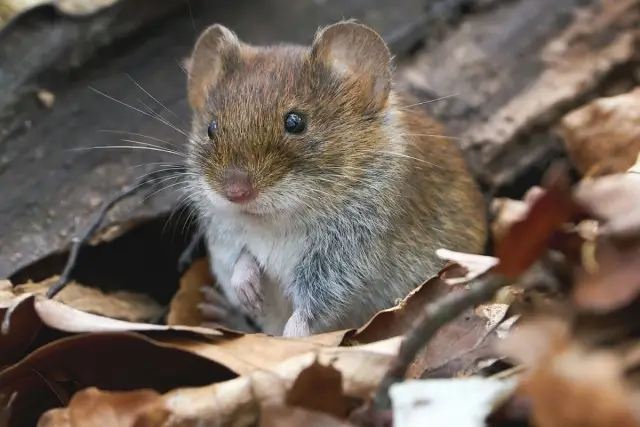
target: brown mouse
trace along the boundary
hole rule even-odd
[[[213,272],[229,300],[256,318],[266,333],[288,336],[300,336],[362,326],[375,312],[389,307],[439,270],[443,264],[434,253],[439,247],[478,254],[483,250],[487,234],[484,201],[454,139],[444,136],[442,126],[393,88],[391,53],[383,40],[374,30],[350,20],[319,29],[311,46],[279,45],[259,47],[242,42],[232,31],[218,24],[210,27],[199,37],[190,60],[188,98],[193,112],[192,129],[188,148],[189,198],[195,202],[206,238]]]

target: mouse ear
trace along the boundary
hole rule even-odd
[[[237,36],[229,29],[219,24],[214,24],[206,29],[199,37],[189,60],[188,77],[188,98],[192,109],[201,109],[205,104],[209,92],[218,82],[231,63],[239,59],[240,51],[240,42]]]
[[[373,29],[353,21],[343,21],[324,28],[317,33],[311,49],[311,58],[329,67],[337,74],[349,78],[354,78],[365,82],[375,103],[376,107],[382,108],[387,101],[391,85],[391,54],[385,42]]]

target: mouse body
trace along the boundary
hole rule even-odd
[[[190,58],[188,96],[193,116],[188,148],[188,198],[195,203],[206,239],[213,273],[230,302],[252,316],[267,334],[295,337],[363,326],[377,311],[388,308],[443,267],[434,250],[441,248],[480,254],[487,236],[484,200],[454,139],[445,136],[443,127],[393,88],[391,55],[385,43],[375,31],[354,21],[343,21],[318,30],[310,46],[287,45],[255,46],[241,41],[232,31],[216,23],[202,33]]]

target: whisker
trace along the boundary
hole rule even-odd
[[[417,106],[426,104],[458,96],[459,94],[455,93],[457,94],[454,94],[443,96],[430,100],[424,101],[417,103],[400,107],[399,110],[400,111]]]
[[[98,130],[98,132],[104,132],[118,134],[123,134],[133,136],[137,136],[164,143],[179,149],[181,147],[175,143],[158,138],[143,134],[132,132],[125,131],[109,130]]]
[[[106,94],[96,89],[91,86],[88,86],[89,89],[97,93],[114,102],[118,103],[127,107],[144,115],[152,118],[159,121],[159,122],[164,123],[153,115],[146,112],[137,108],[117,99]],[[189,136],[187,134],[174,127],[173,128],[187,137]]]
[[[188,134],[181,129],[176,126],[168,120],[158,113],[150,106],[140,99],[137,99],[138,102],[144,106],[151,115],[162,123],[168,126],[187,137],[188,137]]]
[[[165,150],[165,152],[174,154],[180,156],[185,156],[185,154],[180,152],[163,147],[153,144],[135,140],[126,139],[122,139],[119,141],[138,144],[142,146],[151,147],[163,150]]]
[[[162,108],[171,114],[180,121],[186,126],[188,126],[186,122],[184,122],[184,120],[178,116],[150,93],[146,90],[127,73],[124,74],[141,90],[154,101],[159,104]]]
[[[74,148],[66,150],[68,151],[86,151],[96,149],[134,149],[161,152],[176,155],[176,153],[162,149],[157,148],[153,147],[133,146],[97,146],[95,147],[90,147]],[[186,156],[180,155],[182,158]]]

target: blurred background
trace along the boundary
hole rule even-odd
[[[21,284],[26,279],[41,280],[61,271],[71,239],[87,227],[101,204],[160,163],[176,161],[170,154],[143,150],[93,149],[89,147],[121,145],[127,134],[142,134],[183,147],[189,116],[186,100],[186,76],[182,65],[199,33],[211,23],[223,23],[246,41],[261,44],[283,41],[308,44],[317,28],[344,18],[355,18],[377,30],[389,43],[397,61],[396,85],[415,94],[427,110],[443,121],[459,140],[488,198],[502,196],[517,198],[537,182],[550,162],[569,157],[561,133],[564,116],[594,99],[629,92],[640,80],[638,37],[640,0],[294,0],[0,0],[0,275]],[[107,229],[98,239],[108,243],[84,250],[73,277],[83,282],[114,284],[128,288],[144,285],[153,288],[154,297],[166,303],[173,293],[178,279],[175,262],[189,240],[190,228],[184,225],[188,214],[172,214],[177,194],[169,189],[152,195],[143,192],[121,203],[108,215]]]

